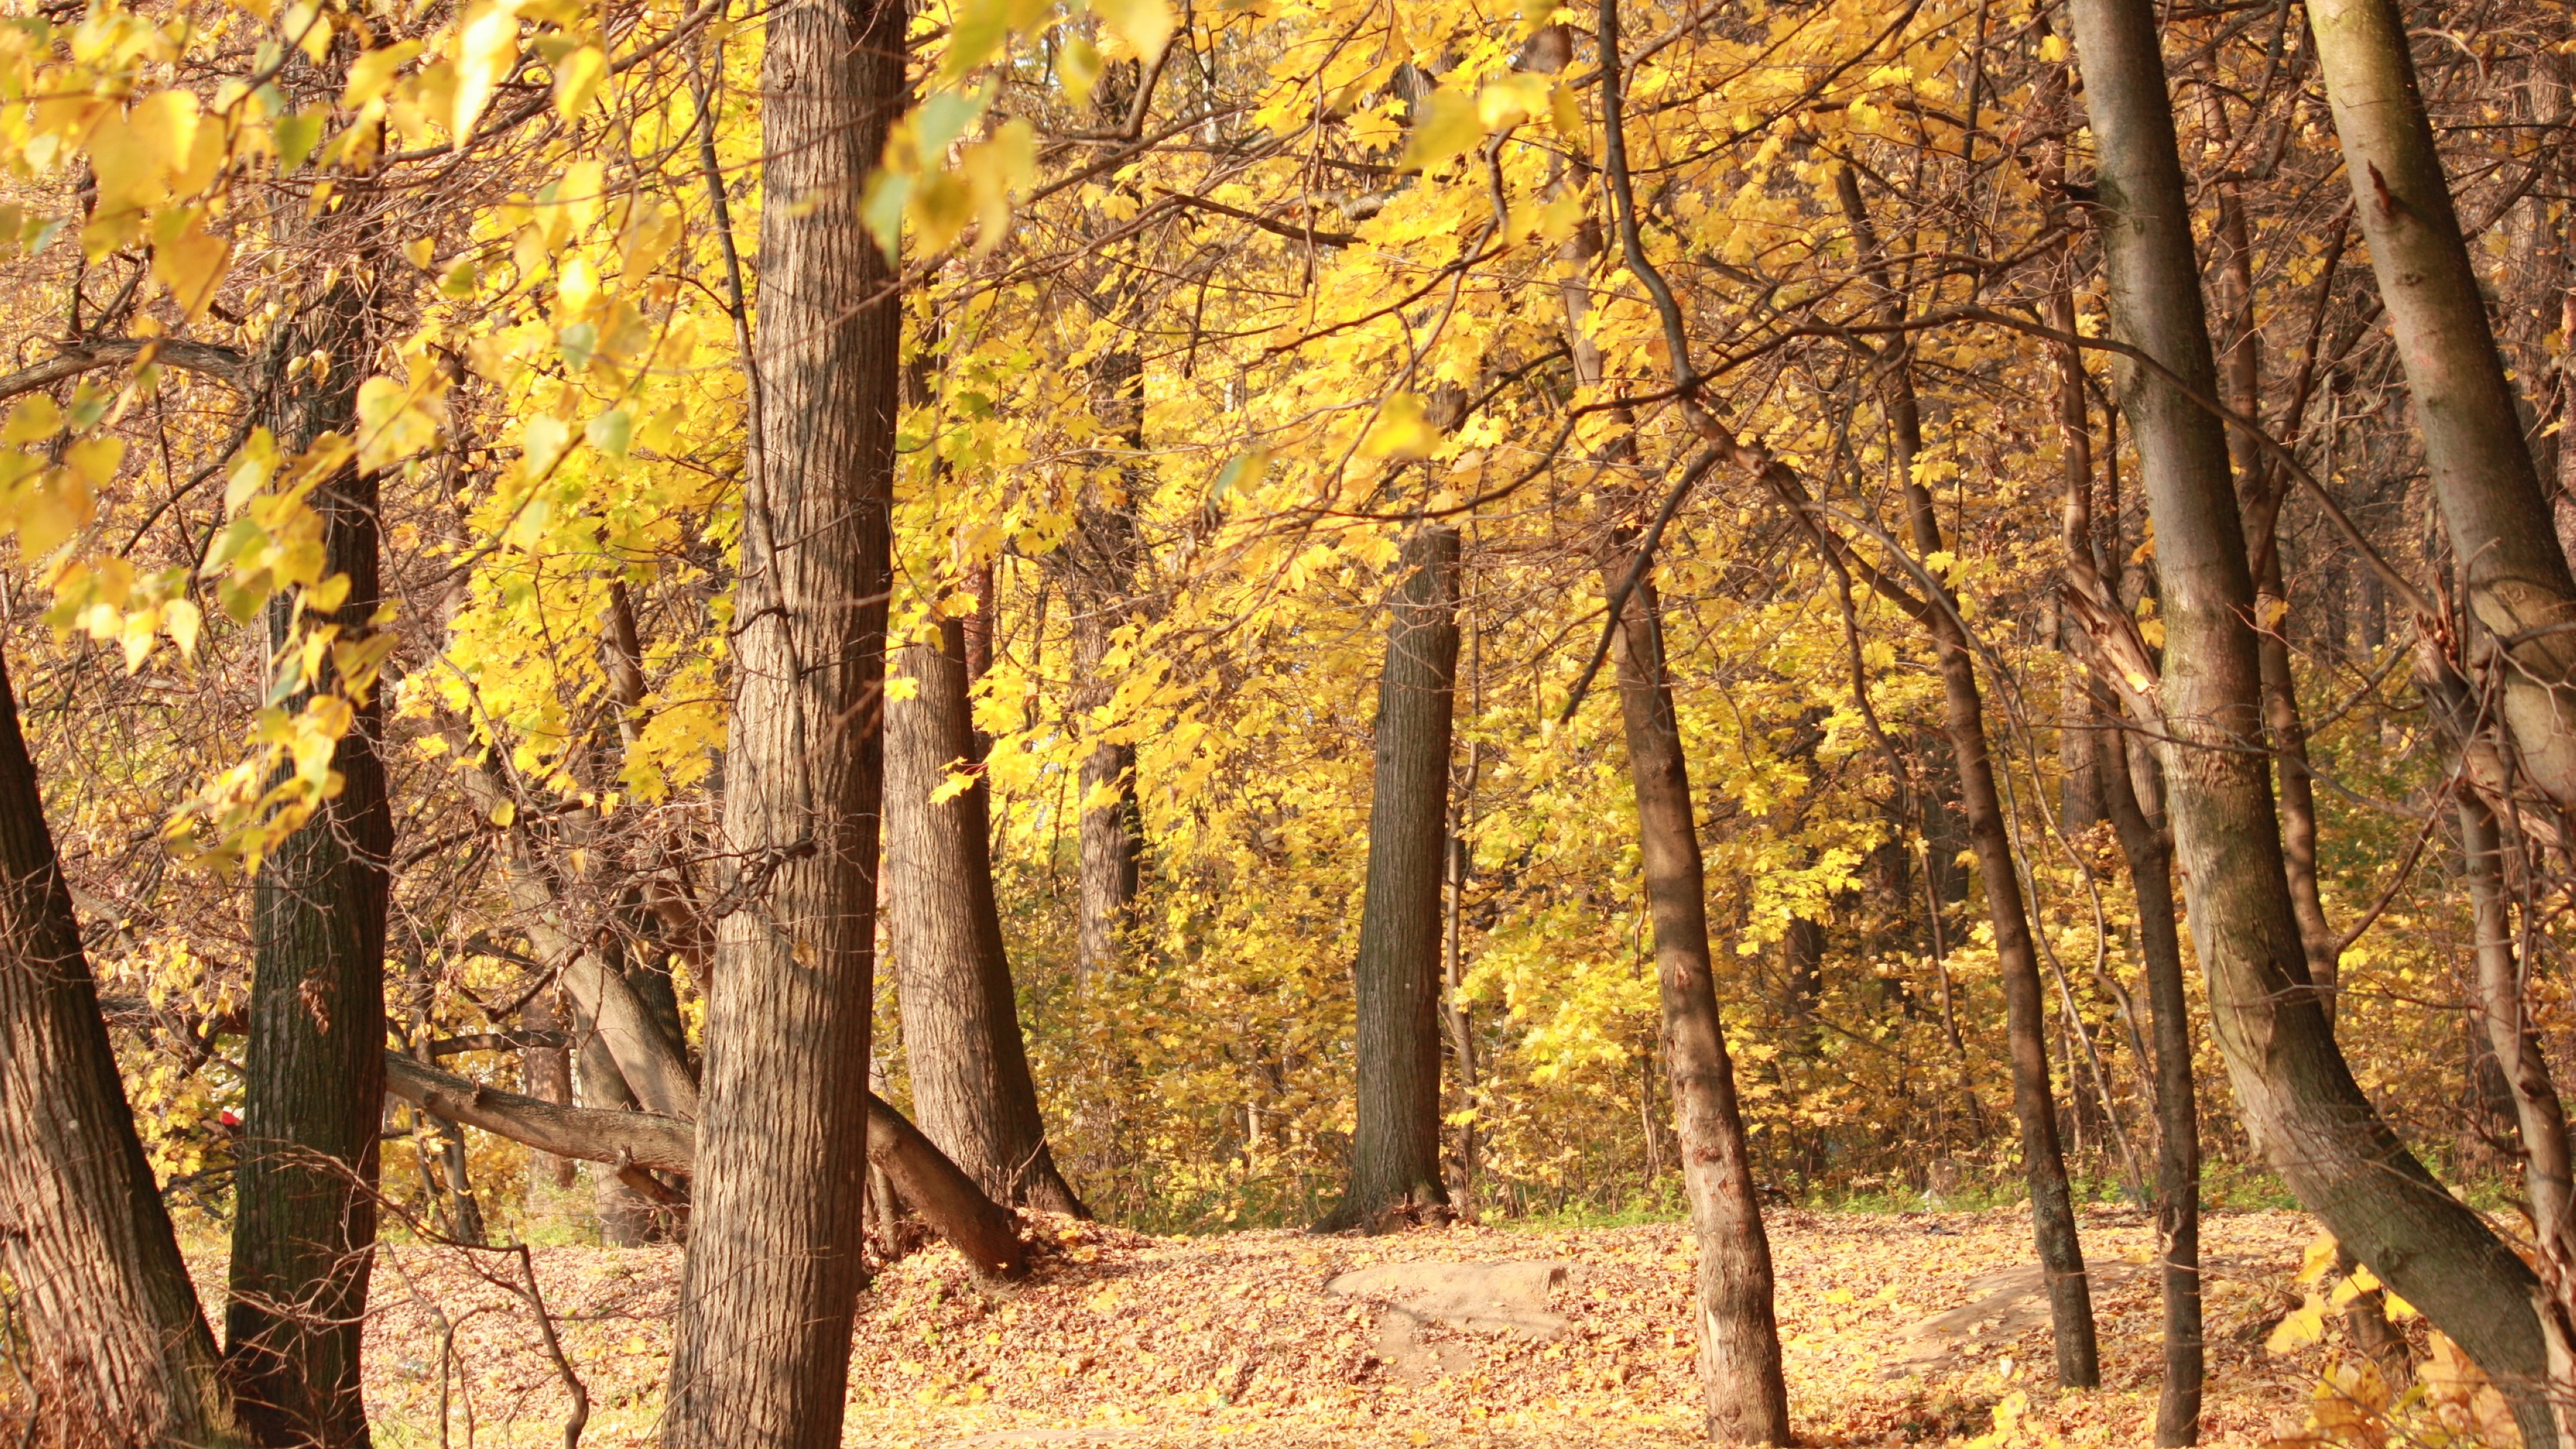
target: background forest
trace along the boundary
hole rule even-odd
[[[102,1020],[125,1102],[31,1046],[0,1071],[13,1214],[138,1142],[183,1243],[229,1240],[234,1391],[328,1441],[373,1236],[691,1245],[690,1274],[847,1248],[864,1198],[872,1262],[998,1203],[1157,1231],[1689,1212],[1712,1296],[1770,1207],[2034,1203],[2041,1256],[2063,1279],[2073,1198],[2153,1209],[2176,1256],[2197,1202],[2306,1205],[2345,1240],[2355,1294],[2407,1253],[2537,1285],[2537,1333],[2566,1344],[2568,860],[2574,448],[2576,18],[2561,6],[2356,0],[1669,0],[1504,10],[1451,0],[749,0],[8,0],[0,26],[1,613],[27,778],[9,787],[6,1028],[73,1061]],[[717,1442],[824,1368],[812,1348],[674,1393],[669,1442]],[[2397,1161],[2396,1141],[2475,1209],[2336,1220],[2326,1163]],[[7,1258],[17,1335],[67,1333],[34,1258]],[[2078,1290],[2056,1298],[2059,1376],[2090,1361]],[[719,1354],[685,1309],[676,1386]],[[168,1238],[144,1204],[99,1242]]]

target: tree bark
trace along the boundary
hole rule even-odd
[[[64,876],[47,826],[34,766],[21,729],[5,665],[0,661],[0,1038],[0,1262],[29,1335],[23,1373],[36,1395],[35,1428],[70,1444],[89,1441],[236,1446],[248,1443],[219,1370],[220,1361],[129,1109]]]
[[[770,16],[762,76],[764,170],[758,348],[745,362],[753,377],[758,442],[748,472],[722,836],[742,906],[721,919],[708,991],[700,1156],[662,1436],[669,1449],[832,1449],[840,1440],[854,1299],[864,1277],[864,1149],[873,980],[889,514],[899,396],[900,299],[891,260],[863,228],[856,205],[905,96],[905,6],[896,0],[797,0]]]
[[[1072,701],[1077,729],[1096,738],[1083,758],[1079,776],[1077,985],[1083,986],[1116,970],[1125,950],[1141,882],[1143,838],[1133,743],[1112,736],[1094,716],[1114,699],[1116,678],[1108,663],[1114,635],[1127,618],[1143,546],[1131,499],[1123,496],[1083,500],[1067,552],[1067,588],[1075,670]],[[1094,411],[1131,458],[1143,452],[1143,367],[1137,352],[1121,349],[1104,354],[1094,369]]]
[[[2062,1385],[2089,1388],[2099,1383],[2098,1347],[2086,1274],[2059,1134],[2046,1048],[2048,1008],[1983,720],[1982,699],[1970,640],[1947,587],[1940,587],[1920,617],[1932,639],[1943,690],[1944,731],[1954,756],[1969,842],[1986,895],[2006,1007],[2009,1062],[2036,1245],[2050,1294],[2056,1373]],[[1920,420],[1901,332],[1878,360],[1881,394],[1889,428],[1892,471],[1905,498],[1914,548],[1923,559],[1944,550],[1933,498],[1913,473],[1921,449]],[[1868,256],[1880,250],[1851,167],[1837,168],[1838,197]],[[1873,260],[1871,274],[1891,321],[1902,323],[1902,302],[1884,269]]]
[[[2188,395],[2214,396],[2215,379],[2154,12],[2145,0],[2076,0],[2072,12],[2099,160],[2098,215],[2116,333],[2174,375],[2123,363],[2117,388],[2135,440],[2156,540],[2167,643],[2158,693],[2170,819],[2186,880],[2191,928],[2208,987],[2212,1022],[2249,1134],[2303,1203],[2376,1274],[2421,1309],[2517,1398],[2517,1417],[2533,1449],[2558,1442],[2547,1404],[2529,1391],[2549,1370],[2530,1271],[2467,1208],[2446,1194],[2381,1121],[2336,1046],[2317,999],[2289,897],[2262,733],[2262,679],[2251,615],[2256,602],[2221,423]]]
[[[569,1107],[573,1101],[572,1052],[565,1044],[530,1045],[522,1049],[522,1076],[537,1099]],[[528,1167],[530,1186],[549,1182],[558,1191],[568,1191],[575,1185],[576,1171],[571,1158],[539,1151],[530,1156]],[[564,1013],[553,992],[546,992],[522,1011],[522,1023],[530,1032],[565,1033]]]
[[[263,1442],[340,1448],[370,1441],[360,1383],[361,1340],[374,1241],[384,1045],[383,967],[392,826],[385,773],[377,751],[381,705],[368,689],[332,757],[342,788],[261,863],[254,891],[254,959],[226,1319],[227,1362],[243,1416]],[[353,433],[357,384],[363,378],[367,303],[354,278],[342,278],[293,322],[281,357],[321,352],[331,363],[285,386],[277,418],[281,448],[301,452],[326,432]],[[374,475],[348,465],[314,492],[310,501],[322,519],[323,573],[350,581],[340,607],[324,618],[352,642],[367,635],[380,597],[377,485]],[[281,598],[270,605],[270,645],[287,645],[294,601]]]
[[[1349,1189],[1322,1228],[1369,1228],[1443,1219],[1450,1209],[1440,1164],[1441,891],[1459,634],[1456,625],[1460,539],[1456,530],[1431,525],[1418,531],[1404,546],[1379,693],[1367,878],[1355,975],[1358,1114]]]
[[[2362,231],[2404,369],[2434,491],[2440,502],[2468,607],[2510,659],[2503,675],[2502,710],[2532,780],[2562,807],[2576,806],[2576,606],[2576,588],[2518,414],[2418,88],[2404,24],[2390,0],[2319,0],[2307,12]]]
[[[1787,1445],[1790,1422],[1774,1308],[1774,1275],[1715,991],[1705,911],[1705,879],[1685,758],[1665,668],[1659,605],[1650,581],[1640,579],[1623,604],[1615,648],[1624,730],[1636,803],[1643,871],[1653,925],[1662,1011],[1662,1036],[1684,1179],[1697,1243],[1696,1321],[1708,1436],[1719,1443]],[[1624,551],[1605,570],[1605,591],[1613,594],[1632,566]]]
[[[696,1165],[697,1124],[653,1113],[562,1107],[534,1098],[489,1088],[398,1056],[388,1059],[388,1092],[453,1120],[558,1155],[603,1163],[617,1169],[649,1168],[687,1175]],[[897,1110],[869,1093],[864,1141],[867,1160],[887,1173],[902,1194],[934,1229],[959,1249],[980,1275],[1004,1280],[1024,1276],[1029,1265],[1010,1212],[991,1199]]]
[[[895,671],[915,684],[914,696],[889,703],[886,730],[886,862],[891,913],[889,939],[898,979],[903,1039],[920,1127],[996,1201],[1088,1217],[1052,1157],[1027,1056],[996,901],[989,850],[988,793],[979,770],[966,790],[938,799],[951,769],[973,767],[974,749],[963,622],[943,620],[939,646],[917,641],[900,649]]]

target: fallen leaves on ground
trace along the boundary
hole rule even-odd
[[[1688,1301],[1694,1250],[1681,1223],[1554,1231],[1465,1226],[1370,1239],[1271,1231],[1192,1239],[1153,1238],[1108,1226],[1044,1219],[1036,1278],[1010,1291],[978,1287],[954,1251],[933,1247],[892,1266],[861,1299],[851,1366],[847,1442],[925,1449],[1023,1445],[1475,1446],[1682,1445],[1697,1441],[1699,1397]],[[1983,1302],[2033,1258],[2026,1216],[2004,1210],[1972,1214],[1775,1212],[1770,1221],[1787,1373],[1801,1442],[1841,1446],[1991,1439],[2009,1396],[2007,1444],[2147,1443],[2159,1381],[2160,1310],[2151,1226],[2137,1213],[2088,1212],[2082,1238],[2095,1278],[2105,1387],[2092,1393],[2055,1390],[2046,1314],[2002,1312],[1924,1332],[1925,1321]],[[375,1281],[367,1395],[384,1449],[438,1443],[443,1378],[450,1445],[558,1445],[569,1400],[522,1303],[479,1277],[459,1250],[404,1246],[383,1252]],[[2302,1300],[2294,1279],[2316,1227],[2301,1213],[2216,1213],[2204,1223],[2209,1381],[2203,1443],[2254,1446],[2299,1429],[2322,1365],[2319,1349],[2278,1356],[2263,1347],[2269,1328]],[[582,1444],[600,1449],[649,1443],[659,1408],[678,1284],[677,1249],[538,1249],[536,1270],[592,1409]],[[1375,1263],[1536,1261],[1568,1265],[1551,1305],[1568,1327],[1551,1343],[1424,1325],[1404,1342],[1381,1337],[1381,1306],[1323,1292],[1333,1275]],[[513,1255],[471,1254],[496,1276],[518,1272]]]

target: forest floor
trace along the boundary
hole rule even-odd
[[[1372,1239],[1274,1231],[1174,1240],[1050,1218],[1035,1279],[1004,1294],[978,1289],[953,1251],[929,1248],[888,1269],[863,1300],[850,1371],[848,1443],[929,1449],[1359,1446],[1685,1445],[1697,1439],[1698,1405],[1688,1302],[1692,1249],[1680,1223],[1550,1231],[1466,1226]],[[1956,1214],[1777,1211],[1770,1218],[1788,1382],[1802,1443],[2148,1444],[2158,1379],[2158,1300],[2149,1223],[2137,1213],[2087,1210],[2082,1238],[2093,1273],[2106,1388],[2066,1394],[2051,1388],[2049,1332],[2024,1215],[2001,1210]],[[382,1448],[560,1445],[570,1400],[523,1304],[476,1275],[516,1278],[516,1256],[405,1246],[378,1259],[367,1389]],[[2263,1344],[2272,1324],[2302,1301],[2296,1276],[2315,1225],[2296,1212],[2213,1213],[2204,1227],[2210,1361],[2204,1444],[2256,1446],[2299,1430],[2320,1371],[2319,1350],[2275,1356]],[[581,1444],[597,1449],[648,1443],[658,1411],[678,1281],[678,1250],[536,1249],[534,1268],[591,1408]],[[1422,1262],[1564,1264],[1542,1312],[1501,1333],[1467,1331],[1322,1289],[1353,1268]],[[453,1334],[452,1367],[442,1373],[442,1318]]]

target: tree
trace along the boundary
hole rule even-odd
[[[867,235],[856,206],[905,93],[904,6],[892,0],[803,0],[771,16],[762,68],[764,169],[758,347],[745,359],[756,393],[738,598],[735,695],[727,742],[723,842],[741,907],[720,920],[708,1002],[698,1170],[662,1441],[675,1449],[824,1449],[839,1442],[852,1310],[863,1273],[865,1122],[872,996],[890,494],[899,398],[900,301],[889,256]]]
[[[886,725],[886,869],[889,882],[889,943],[897,970],[904,1046],[921,1129],[997,1201],[1089,1216],[1056,1167],[1027,1058],[992,879],[986,787],[979,771],[960,783],[949,773],[975,765],[963,620],[940,620],[938,643],[913,642],[898,651],[894,674],[912,683],[914,694],[889,702]]]
[[[341,787],[263,861],[255,885],[253,974],[226,1325],[226,1355],[246,1419],[269,1444],[364,1445],[370,1438],[360,1386],[361,1346],[375,1229],[385,1007],[383,976],[393,820],[379,748],[381,706],[362,682],[330,766]],[[321,358],[281,385],[278,436],[294,452],[357,430],[357,395],[364,368],[369,303],[353,266],[304,306],[278,339],[276,360]],[[349,645],[367,640],[380,598],[378,477],[351,462],[335,470],[316,491],[325,577],[346,579],[346,592],[325,617]],[[304,601],[280,597],[269,609],[273,667],[294,668],[288,649]],[[345,687],[328,667],[298,695]]]
[[[1440,1167],[1441,893],[1457,657],[1460,537],[1454,529],[1427,525],[1406,541],[1398,569],[1378,698],[1366,890],[1354,973],[1357,1028],[1357,1124],[1348,1189],[1323,1227],[1371,1229],[1446,1216],[1449,1200]]]
[[[2099,224],[2113,324],[2125,352],[2117,391],[2135,440],[2155,537],[2167,651],[2154,696],[2175,846],[2185,871],[2190,924],[2211,1000],[2211,1020],[2249,1133],[2294,1192],[2354,1254],[2504,1383],[2524,1385],[2515,1413],[2530,1444],[2557,1442],[2546,1400],[2526,1390],[2545,1379],[2548,1362],[2530,1272],[2464,1205],[2449,1197],[2395,1137],[2356,1084],[2319,1004],[2289,896],[2262,734],[2264,687],[2251,618],[2255,595],[2221,421],[2211,408],[2216,380],[2154,12],[2139,0],[2078,0],[2072,15],[2098,157]]]
[[[10,1213],[12,1231],[0,1236],[0,1260],[30,1334],[27,1374],[38,1397],[39,1416],[27,1429],[64,1438],[224,1446],[248,1443],[219,1370],[220,1361],[130,1112],[51,834],[4,661],[0,661],[0,1029],[11,1045],[0,1056],[0,1201]]]
[[[1651,581],[1637,578],[1620,607],[1615,650],[1621,709],[1635,799],[1646,892],[1653,921],[1664,1055],[1673,1098],[1677,1144],[1698,1250],[1695,1312],[1708,1437],[1720,1443],[1788,1445],[1792,1431],[1775,1318],[1773,1268],[1715,990],[1706,916],[1704,872],[1683,744],[1667,678],[1661,615]],[[1604,590],[1615,599],[1634,565],[1623,551],[1611,557]]]

